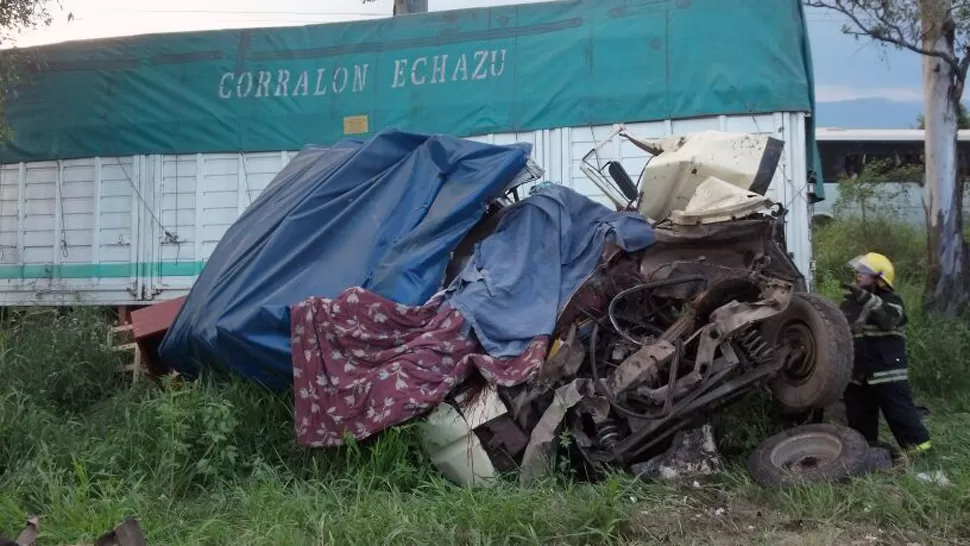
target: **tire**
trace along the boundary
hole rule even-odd
[[[861,434],[851,428],[827,424],[811,424],[786,430],[761,443],[748,459],[748,470],[755,482],[766,487],[784,487],[834,481],[841,481],[864,473],[870,467],[869,444]]]
[[[775,346],[789,345],[803,350],[802,356],[793,358],[770,382],[770,387],[775,399],[783,406],[795,412],[828,407],[840,399],[851,378],[853,359],[853,344],[850,326],[842,313],[833,303],[821,296],[811,293],[794,293],[788,308],[776,319],[766,324],[763,333],[766,340]]]

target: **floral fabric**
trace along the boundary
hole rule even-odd
[[[441,403],[452,389],[476,368],[488,382],[502,386],[514,386],[530,380],[539,372],[547,352],[548,336],[537,337],[518,357],[494,358],[484,354],[476,341],[462,334],[465,322],[461,314],[443,302],[440,293],[422,306],[403,306],[360,288],[349,288],[335,298],[310,298],[291,308],[291,338],[297,439],[300,444],[315,447],[343,445],[346,434],[361,441],[391,426],[411,420]]]

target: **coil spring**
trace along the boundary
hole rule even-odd
[[[765,365],[772,363],[773,353],[773,347],[769,344],[765,340],[758,329],[750,329],[738,338],[738,343],[752,360],[759,365]]]
[[[620,429],[614,422],[606,422],[599,429],[597,437],[597,442],[602,449],[611,449],[618,443],[620,436]]]

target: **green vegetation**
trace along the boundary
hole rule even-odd
[[[917,398],[933,412],[929,420],[938,453],[917,465],[920,470],[942,469],[954,486],[946,487],[917,480],[915,473],[875,475],[848,484],[768,491],[751,483],[742,466],[755,444],[777,430],[766,396],[755,397],[728,412],[725,451],[729,472],[699,486],[643,483],[621,475],[595,485],[576,484],[564,475],[528,489],[511,484],[468,491],[443,481],[417,448],[413,429],[395,428],[372,443],[312,454],[295,446],[290,402],[245,383],[184,383],[172,380],[130,388],[117,374],[122,361],[107,347],[108,321],[90,311],[57,312],[46,310],[3,314],[0,330],[0,531],[14,535],[29,515],[41,516],[41,545],[88,543],[129,515],[138,516],[151,544],[486,544],[742,544],[959,543],[970,536],[970,362],[970,324],[942,322],[921,314],[918,303],[922,285],[923,237],[905,227],[870,223],[834,223],[816,234],[820,290],[836,298],[847,259],[870,248],[886,252],[896,261],[900,288],[913,312],[910,328],[912,372]]]

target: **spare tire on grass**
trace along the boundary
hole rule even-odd
[[[762,486],[782,487],[843,480],[862,474],[869,469],[869,444],[861,434],[851,428],[828,424],[811,424],[788,429],[766,440],[757,447],[748,459],[748,470],[753,479]]]
[[[853,342],[850,326],[838,307],[822,296],[812,293],[794,293],[787,309],[777,317],[766,322],[762,329],[765,340],[779,349],[786,346],[793,350],[784,368],[772,379],[770,386],[775,399],[785,407],[797,411],[828,407],[840,399],[851,378],[853,359]]]

